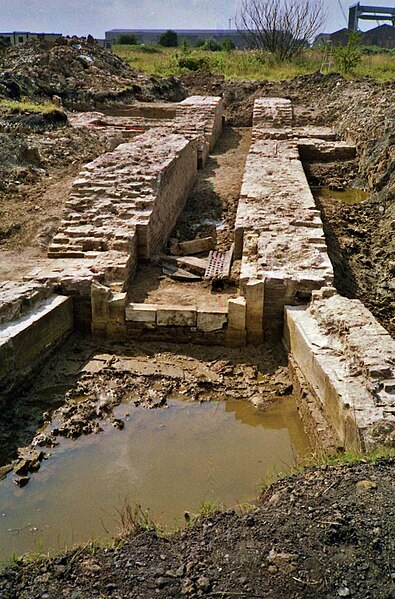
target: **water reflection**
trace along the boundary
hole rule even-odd
[[[264,411],[258,410],[248,402],[237,400],[197,403],[172,399],[167,409],[148,410],[123,403],[116,410],[115,417],[125,419],[125,429],[119,432],[108,423],[101,434],[82,437],[75,442],[67,439],[61,440],[60,445],[52,450],[52,455],[32,477],[28,486],[21,489],[16,486],[11,475],[0,484],[0,558],[30,550],[55,550],[94,538],[104,538],[117,531],[117,511],[125,501],[149,508],[153,518],[168,526],[181,522],[184,510],[197,511],[204,500],[216,501],[227,506],[255,499],[258,483],[277,470],[283,471],[309,452],[309,445],[291,397],[285,397]]]

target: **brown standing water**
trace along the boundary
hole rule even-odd
[[[333,190],[328,187],[312,187],[312,191],[314,196],[320,198],[328,198],[348,204],[354,204],[359,203],[363,201],[369,197],[369,193],[363,189],[351,188],[347,188],[340,191]]]
[[[117,407],[114,415],[125,420],[125,430],[117,430],[109,423],[103,423],[103,433],[81,437],[76,441],[63,438],[25,488],[17,488],[13,473],[0,483],[0,561],[27,551],[51,552],[93,539],[107,539],[118,531],[119,513],[125,503],[142,505],[154,520],[170,528],[182,524],[184,511],[198,512],[203,502],[213,501],[227,507],[255,500],[261,483],[291,469],[294,464],[309,453],[310,448],[292,397],[283,397],[264,411],[257,410],[249,401],[233,400],[198,403],[174,398],[168,401],[168,408],[150,410],[124,403]]]

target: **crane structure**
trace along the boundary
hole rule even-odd
[[[390,21],[393,26],[395,26],[395,8],[378,6],[371,6],[361,5],[359,2],[349,7],[348,29],[352,31],[358,31],[359,25],[359,20],[376,20],[377,22],[384,21]]]

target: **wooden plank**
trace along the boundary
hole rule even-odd
[[[177,257],[175,256],[165,256],[165,261],[171,264],[175,264],[179,267],[198,275],[204,275],[205,272],[208,265],[208,258],[198,258],[194,256]]]
[[[192,282],[201,281],[201,277],[193,274],[183,269],[178,268],[178,267],[171,264],[163,264],[162,270],[163,274],[169,276],[174,279],[182,281],[187,281]]]

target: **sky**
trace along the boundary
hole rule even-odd
[[[66,35],[91,35],[102,38],[106,30],[118,28],[135,29],[153,28],[166,29],[227,29],[231,18],[233,26],[239,0],[0,0],[0,32],[19,30],[62,33]],[[342,4],[346,15],[349,5],[356,2],[347,0],[323,0],[327,11],[327,18],[323,31],[334,31],[347,25],[338,4]],[[364,0],[364,4],[395,7],[395,0]],[[364,22],[361,28],[365,30],[376,26],[376,22]]]

